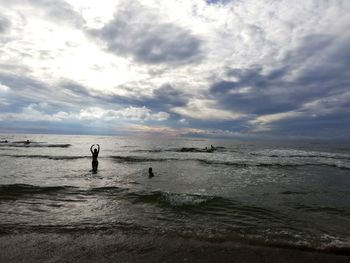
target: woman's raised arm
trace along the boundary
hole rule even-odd
[[[92,149],[94,145],[95,144],[91,145],[90,150],[92,154],[93,154],[93,153]]]

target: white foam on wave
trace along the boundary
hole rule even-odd
[[[338,153],[325,152],[313,151],[298,150],[292,149],[265,149],[267,150],[256,151],[251,153],[251,154],[256,155],[258,155],[270,157],[312,157],[327,158],[346,159],[350,159],[350,155],[346,154]]]
[[[163,192],[162,195],[162,199],[163,199],[168,202],[173,206],[181,206],[198,205],[206,202],[214,198],[212,197],[208,197],[193,195],[183,194],[179,194]]]
[[[323,244],[322,244],[320,248],[323,249],[339,248],[342,249],[350,249],[350,237],[346,238],[342,238],[335,236],[327,234],[323,234],[321,238]]]

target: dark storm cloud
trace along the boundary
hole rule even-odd
[[[350,36],[347,37],[345,36],[340,39],[336,39],[332,36],[329,36],[328,43],[326,43],[322,46],[311,46],[311,48],[307,48],[306,51],[314,52],[312,49],[320,51],[313,54],[314,59],[319,63],[311,65],[304,70],[298,79],[299,83],[313,84],[314,83],[323,84],[323,86],[327,85],[331,85],[333,86],[339,84],[345,85],[349,85],[350,81],[350,48],[349,50],[350,42]],[[312,39],[311,44],[317,41],[317,39]]]
[[[119,104],[134,104],[139,100],[134,100],[121,96],[110,96],[104,95],[98,92],[93,93],[83,86],[71,81],[61,81],[61,83],[54,86],[48,85],[43,82],[27,77],[10,74],[0,73],[0,82],[10,88],[10,92],[6,93],[6,99],[10,105],[6,107],[6,111],[19,111],[24,106],[34,103],[39,103],[43,102],[56,105],[56,107],[64,109],[66,111],[85,105],[86,106],[96,106],[105,105],[106,103],[113,104],[116,102]]]
[[[131,96],[111,95],[107,95],[100,93],[89,94],[99,103],[104,106],[108,105],[111,107],[115,106],[115,105],[123,107],[133,106],[134,107],[145,107],[155,112],[163,111],[164,112],[171,112],[171,109],[178,106],[185,106],[189,100],[189,96],[181,91],[177,90],[169,84],[165,84],[154,90],[150,96]],[[180,118],[178,115],[173,113],[170,117],[176,119]]]
[[[173,87],[169,84],[166,84],[153,91],[153,97],[146,103],[149,105],[158,109],[167,110],[171,109],[171,108],[180,106],[184,106],[188,103],[189,97],[181,91],[178,90]]]
[[[345,35],[338,37],[331,35],[314,35],[305,38],[300,47],[289,53],[278,68],[266,74],[263,70],[263,66],[256,66],[246,69],[232,69],[227,72],[227,76],[236,78],[236,81],[219,81],[210,86],[210,97],[217,100],[219,105],[231,110],[252,114],[257,117],[267,115],[291,112],[289,116],[278,119],[264,119],[260,122],[253,122],[253,127],[245,126],[252,129],[257,123],[259,128],[267,128],[268,134],[273,134],[301,136],[322,136],[326,137],[332,134],[337,137],[345,137],[350,130],[350,38]],[[244,128],[246,123],[242,122],[239,126]]]
[[[326,115],[312,117],[308,116],[302,116],[298,118],[282,120],[276,123],[272,123],[268,126],[272,129],[269,132],[269,134],[284,135],[303,136],[315,137],[322,137],[330,139],[334,138],[338,138],[349,139],[350,127],[350,116],[349,111],[345,112],[341,112],[337,111]]]
[[[70,106],[69,100],[72,96],[63,96],[60,88],[54,87],[49,86],[42,82],[26,77],[12,74],[0,73],[0,82],[11,89],[5,94],[5,98],[8,104],[0,110],[3,112],[17,112],[21,111],[23,107],[27,106],[33,103],[37,104],[43,102],[48,103],[54,106],[59,108],[64,107],[73,108]]]
[[[280,67],[267,74],[263,73],[262,67],[257,66],[249,69],[233,69],[228,71],[227,75],[237,77],[238,81],[220,81],[212,85],[210,89],[211,96],[219,101],[219,103],[229,109],[260,115],[265,114],[271,114],[289,111],[298,109],[305,103],[322,98],[346,92],[350,84],[350,50],[348,47],[350,44],[350,38],[343,38],[337,39],[332,36],[324,36],[320,35],[306,38],[300,47],[287,56]],[[290,78],[290,74],[296,74],[296,77]],[[244,88],[248,88],[245,93]]]
[[[221,81],[213,84],[210,90],[212,98],[216,100],[227,109],[252,114],[270,114],[293,109],[298,101],[292,97],[296,95],[289,94],[287,98],[283,91],[288,89],[292,89],[294,87],[289,83],[284,83],[278,76],[277,78],[271,75],[262,75],[262,68],[255,68],[251,69],[232,71],[228,74],[237,76],[239,81]],[[275,72],[271,74],[275,75]],[[244,89],[248,89],[245,92]]]
[[[99,39],[105,42],[107,50],[120,56],[132,56],[136,61],[149,64],[154,64],[169,63],[174,64],[190,62],[199,59],[201,55],[201,41],[189,31],[174,24],[159,21],[159,17],[149,10],[135,3],[128,3],[128,6],[123,8],[115,15],[114,19],[100,30],[90,30],[89,34],[94,37]]]
[[[0,73],[0,83],[10,88],[10,90],[3,95],[6,100],[7,105],[0,107],[2,112],[20,112],[25,107],[31,104],[47,103],[49,105],[43,109],[47,113],[51,113],[59,111],[66,111],[64,112],[76,111],[85,106],[87,107],[92,106],[100,106],[111,102],[108,102],[108,97],[97,94],[93,94],[85,87],[71,81],[67,81],[63,80],[59,83],[55,85],[50,85],[35,79],[23,76],[20,76],[12,74]]]

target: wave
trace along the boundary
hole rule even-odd
[[[264,156],[274,158],[320,158],[335,159],[346,160],[350,160],[350,157],[346,156],[342,156],[336,155],[332,156],[318,155],[290,155],[286,156],[276,155],[262,155],[258,154],[250,153],[251,155],[260,156]]]
[[[91,156],[61,156],[43,155],[28,155],[10,154],[6,154],[2,155],[2,156],[18,158],[38,158],[54,160],[74,160],[78,159],[91,158]]]
[[[176,161],[196,161],[211,165],[223,165],[241,167],[287,167],[285,168],[292,167],[315,166],[325,166],[337,168],[346,170],[350,170],[350,167],[344,166],[338,164],[318,163],[298,163],[300,164],[294,163],[267,163],[245,162],[241,162],[223,161],[206,159],[194,158],[185,158],[187,159],[169,157],[169,158],[163,157],[165,158],[157,158],[159,157],[152,158],[140,156],[109,156],[113,159],[122,162],[153,162]]]
[[[130,201],[134,204],[150,204],[164,209],[171,210],[177,214],[180,213],[185,213],[189,215],[200,215],[200,216],[220,218],[225,221],[230,221],[239,228],[242,227],[247,227],[258,224],[259,225],[263,225],[266,220],[277,223],[287,220],[285,215],[282,214],[277,211],[271,210],[261,207],[243,204],[243,203],[230,199],[218,196],[205,195],[199,194],[177,193],[161,191],[136,191],[134,192],[128,191],[122,193],[118,198],[124,198]],[[116,189],[117,192],[120,193],[120,189]]]
[[[309,212],[318,213],[326,213],[332,215],[339,215],[348,217],[350,214],[349,212],[343,209],[332,207],[326,206],[312,205],[298,204],[294,206],[297,209]]]
[[[166,151],[167,150],[157,149],[153,149],[147,150],[141,149],[139,150],[134,150],[130,151],[133,152],[148,153],[157,153]]]
[[[202,153],[212,153],[218,151],[223,152],[226,148],[222,146],[216,146],[218,147],[210,148],[206,148],[188,147],[175,148],[161,149],[144,149],[134,150],[130,152],[146,152],[150,153],[167,152],[183,152]]]
[[[255,163],[235,162],[225,161],[209,160],[197,159],[197,161],[199,161],[203,163],[217,165],[223,165],[241,167],[262,167],[283,168],[292,168],[299,167],[316,166],[320,166],[336,168],[343,170],[350,170],[350,167],[337,164],[323,163]]]
[[[68,202],[76,202],[83,201],[87,198],[95,195],[114,196],[119,195],[120,198],[122,198],[122,193],[129,190],[126,188],[112,187],[104,187],[90,188],[86,189],[68,185],[62,186],[38,186],[27,184],[11,184],[7,185],[0,185],[0,200],[11,200],[34,199],[40,199],[44,204],[46,199],[49,200],[52,198],[56,200],[61,199]]]
[[[9,184],[7,185],[0,185],[0,196],[4,198],[4,195],[9,196],[9,195],[16,196],[23,194],[41,194],[54,193],[68,190],[77,189],[77,187],[69,186],[36,186],[28,184]]]
[[[200,152],[211,153],[215,151],[214,147],[213,149],[203,148],[205,149],[199,148],[195,148],[191,147],[187,148],[188,147],[183,147],[175,151],[180,152]]]
[[[140,156],[109,156],[109,158],[113,159],[120,162],[128,162],[132,163],[137,162],[152,162],[157,161],[155,162],[171,161],[182,160],[178,158],[157,158],[151,158]]]
[[[291,163],[287,164],[289,163],[280,164],[282,163],[259,163],[252,166],[263,167],[284,167],[288,168],[288,167],[292,168],[294,167],[319,166],[329,167],[336,168],[343,170],[350,170],[350,167],[340,165],[336,164],[318,163],[303,163],[299,164]]]
[[[191,206],[196,206],[201,205],[210,201],[217,199],[221,199],[223,198],[212,196],[208,196],[192,194],[176,193],[163,192],[163,191],[144,192],[136,192],[130,193],[126,196],[131,199],[136,203],[156,203],[162,206],[180,207]]]
[[[71,144],[47,144],[35,143],[35,142],[28,144],[26,144],[22,142],[13,142],[11,143],[4,143],[0,144],[0,147],[25,147],[42,148],[67,148],[71,146]]]
[[[163,191],[136,191],[126,188],[111,186],[91,188],[81,188],[73,186],[38,186],[27,184],[10,184],[6,185],[0,185],[0,198],[8,197],[10,196],[19,198],[24,195],[34,196],[35,195],[55,195],[60,193],[66,196],[71,194],[88,195],[109,195],[118,196],[119,198],[126,199],[134,203],[152,203],[162,207],[185,208],[207,206],[203,208],[203,212],[210,211],[214,213],[221,209],[223,213],[226,213],[233,209],[245,210],[246,212],[254,210],[258,212],[266,211],[264,209],[256,207],[256,208],[244,206],[236,201],[221,197],[197,194],[179,193],[175,193]]]
[[[346,154],[342,154],[323,152],[310,152],[306,151],[288,150],[273,150],[271,151],[251,152],[250,155],[257,156],[261,156],[275,158],[320,158],[335,159],[346,160],[350,160],[350,156]]]
[[[185,160],[197,161],[208,164],[213,165],[223,165],[241,167],[273,167],[288,168],[310,166],[324,166],[342,169],[343,170],[350,170],[350,167],[344,166],[338,164],[318,163],[298,163],[300,164],[294,163],[263,163],[245,162],[241,162],[221,161],[216,160],[196,159],[187,159]]]
[[[106,186],[104,187],[100,187],[92,188],[84,190],[84,193],[87,194],[98,194],[111,195],[115,196],[115,195],[129,191],[129,189],[127,188],[118,187],[114,186]]]
[[[82,196],[87,195],[87,196],[103,194],[104,195],[115,195],[129,190],[128,188],[124,188],[112,186],[108,187],[85,188],[81,188],[74,186],[65,185],[61,186],[38,186],[27,184],[8,184],[4,185],[0,185],[0,199],[17,198],[17,199],[22,197],[27,198],[33,197],[39,195],[49,195],[55,196],[58,194],[62,194],[66,198],[71,195],[80,195]]]
[[[306,195],[311,193],[309,192],[293,191],[284,191],[279,194],[288,195]]]
[[[19,198],[24,195],[31,195],[29,196],[45,194],[54,195],[61,193],[66,196],[70,194],[89,195],[97,194],[108,195],[112,194],[114,196],[119,195],[120,198],[128,199],[133,202],[156,203],[160,205],[168,204],[170,206],[192,206],[199,205],[208,201],[221,198],[217,197],[190,194],[181,194],[158,191],[147,192],[143,191],[137,192],[133,192],[128,188],[124,188],[113,186],[90,188],[86,189],[72,186],[38,186],[27,184],[10,184],[6,185],[0,185],[0,200],[11,196]]]
[[[271,222],[281,222],[285,216],[276,211],[271,210],[257,206],[247,205],[234,200],[218,196],[213,196],[198,194],[175,193],[160,191],[153,191],[151,192],[132,192],[127,194],[126,198],[130,200],[134,203],[149,203],[163,208],[170,209],[181,212],[186,212],[192,214],[197,214],[212,217],[219,217],[230,221],[234,220],[236,224],[245,227],[251,224],[260,224],[267,219]],[[243,218],[250,219],[247,221],[241,219]]]

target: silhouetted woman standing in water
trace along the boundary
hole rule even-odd
[[[93,151],[92,149],[95,144],[93,144],[90,148],[90,150],[92,154],[92,170],[93,172],[97,172],[98,164],[98,160],[97,160],[100,149],[99,143],[98,145],[97,143],[98,149],[95,148]]]

